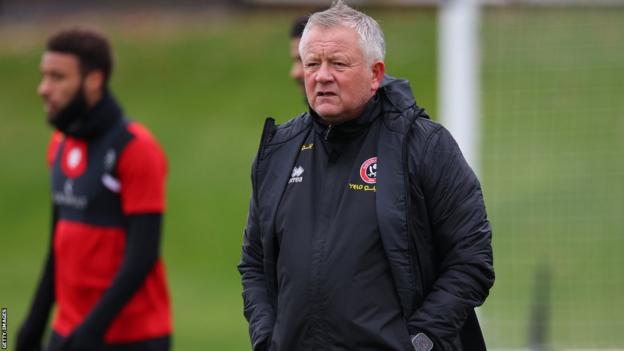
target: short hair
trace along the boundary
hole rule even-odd
[[[301,16],[296,18],[292,23],[290,35],[291,39],[300,38],[301,38],[302,35],[305,27],[308,21],[309,16],[305,15],[307,16]]]
[[[83,75],[94,70],[102,70],[104,77],[104,87],[108,84],[109,78],[112,72],[113,64],[111,49],[108,39],[102,34],[92,29],[84,28],[73,28],[60,31],[49,38],[46,47],[47,51],[72,54],[78,57],[80,64],[80,68]]]
[[[334,2],[330,8],[324,11],[315,13],[310,16],[302,35],[303,37],[314,26],[329,28],[340,26],[346,26],[353,29],[358,33],[360,40],[360,46],[366,59],[370,63],[376,60],[384,60],[385,56],[385,44],[384,35],[378,23],[371,17],[346,5],[340,0]],[[300,44],[300,53],[303,46],[303,40]]]

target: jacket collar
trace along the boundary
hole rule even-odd
[[[74,121],[59,130],[64,134],[73,137],[83,139],[91,139],[103,134],[115,125],[122,117],[123,113],[121,108],[112,95],[106,90],[102,97],[87,113],[82,116],[77,116]]]
[[[345,141],[351,139],[367,129],[380,114],[382,109],[380,96],[377,92],[369,101],[361,115],[356,118],[340,124],[334,125],[328,125],[324,123],[319,115],[310,108],[310,114],[314,123],[313,124],[316,133],[320,135],[324,139],[331,142],[336,141]]]
[[[392,111],[397,112],[403,112],[416,106],[416,102],[409,83],[407,80],[396,78],[386,74],[382,83],[379,89],[385,103],[383,104],[384,112],[388,112]]]

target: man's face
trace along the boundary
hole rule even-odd
[[[305,91],[304,80],[304,73],[303,66],[299,52],[299,43],[301,38],[297,37],[290,40],[290,56],[292,60],[292,65],[289,73],[290,77],[294,79],[300,86],[303,91]]]
[[[378,61],[371,65],[367,63],[359,43],[359,36],[354,29],[343,26],[328,28],[313,26],[303,39],[304,43],[302,48],[306,96],[310,105],[315,112],[330,124],[343,122],[358,117],[371,97],[375,94],[383,77],[384,65],[382,61]]]
[[[82,85],[82,78],[79,61],[75,55],[48,51],[43,55],[40,67],[42,78],[38,88],[38,94],[42,97],[44,105],[44,109],[47,114],[49,119],[58,114],[63,108],[67,106],[74,97]]]

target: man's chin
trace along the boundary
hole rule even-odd
[[[54,106],[56,105],[50,104],[44,104],[43,109],[44,112],[48,121],[52,121],[58,115],[59,111],[60,110]]]
[[[346,119],[345,112],[342,107],[335,104],[331,101],[324,101],[321,103],[317,104],[317,108],[313,108],[316,113],[323,119],[327,121],[335,122],[340,121]],[[329,100],[326,97],[325,100]]]
[[[341,111],[339,109],[335,104],[330,103],[326,101],[321,102],[323,103],[318,103],[318,99],[317,98],[317,103],[313,108],[317,114],[324,117],[325,118],[333,118],[339,116]]]
[[[325,124],[332,125],[339,124],[347,120],[344,117],[334,113],[328,112],[325,113],[323,112],[316,111],[317,115],[320,117],[321,121]]]

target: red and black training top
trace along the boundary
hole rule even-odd
[[[164,153],[152,135],[142,125],[119,118],[105,131],[93,138],[85,139],[65,136],[58,132],[54,133],[48,151],[48,163],[51,171],[52,197],[57,215],[54,230],[53,243],[55,299],[58,307],[53,323],[54,332],[67,337],[85,318],[111,284],[120,267],[124,253],[129,216],[144,214],[162,214],[165,209],[165,182],[167,167]],[[159,258],[141,286],[113,320],[104,336],[105,343],[127,343],[170,335],[172,327],[169,296],[163,262]]]

